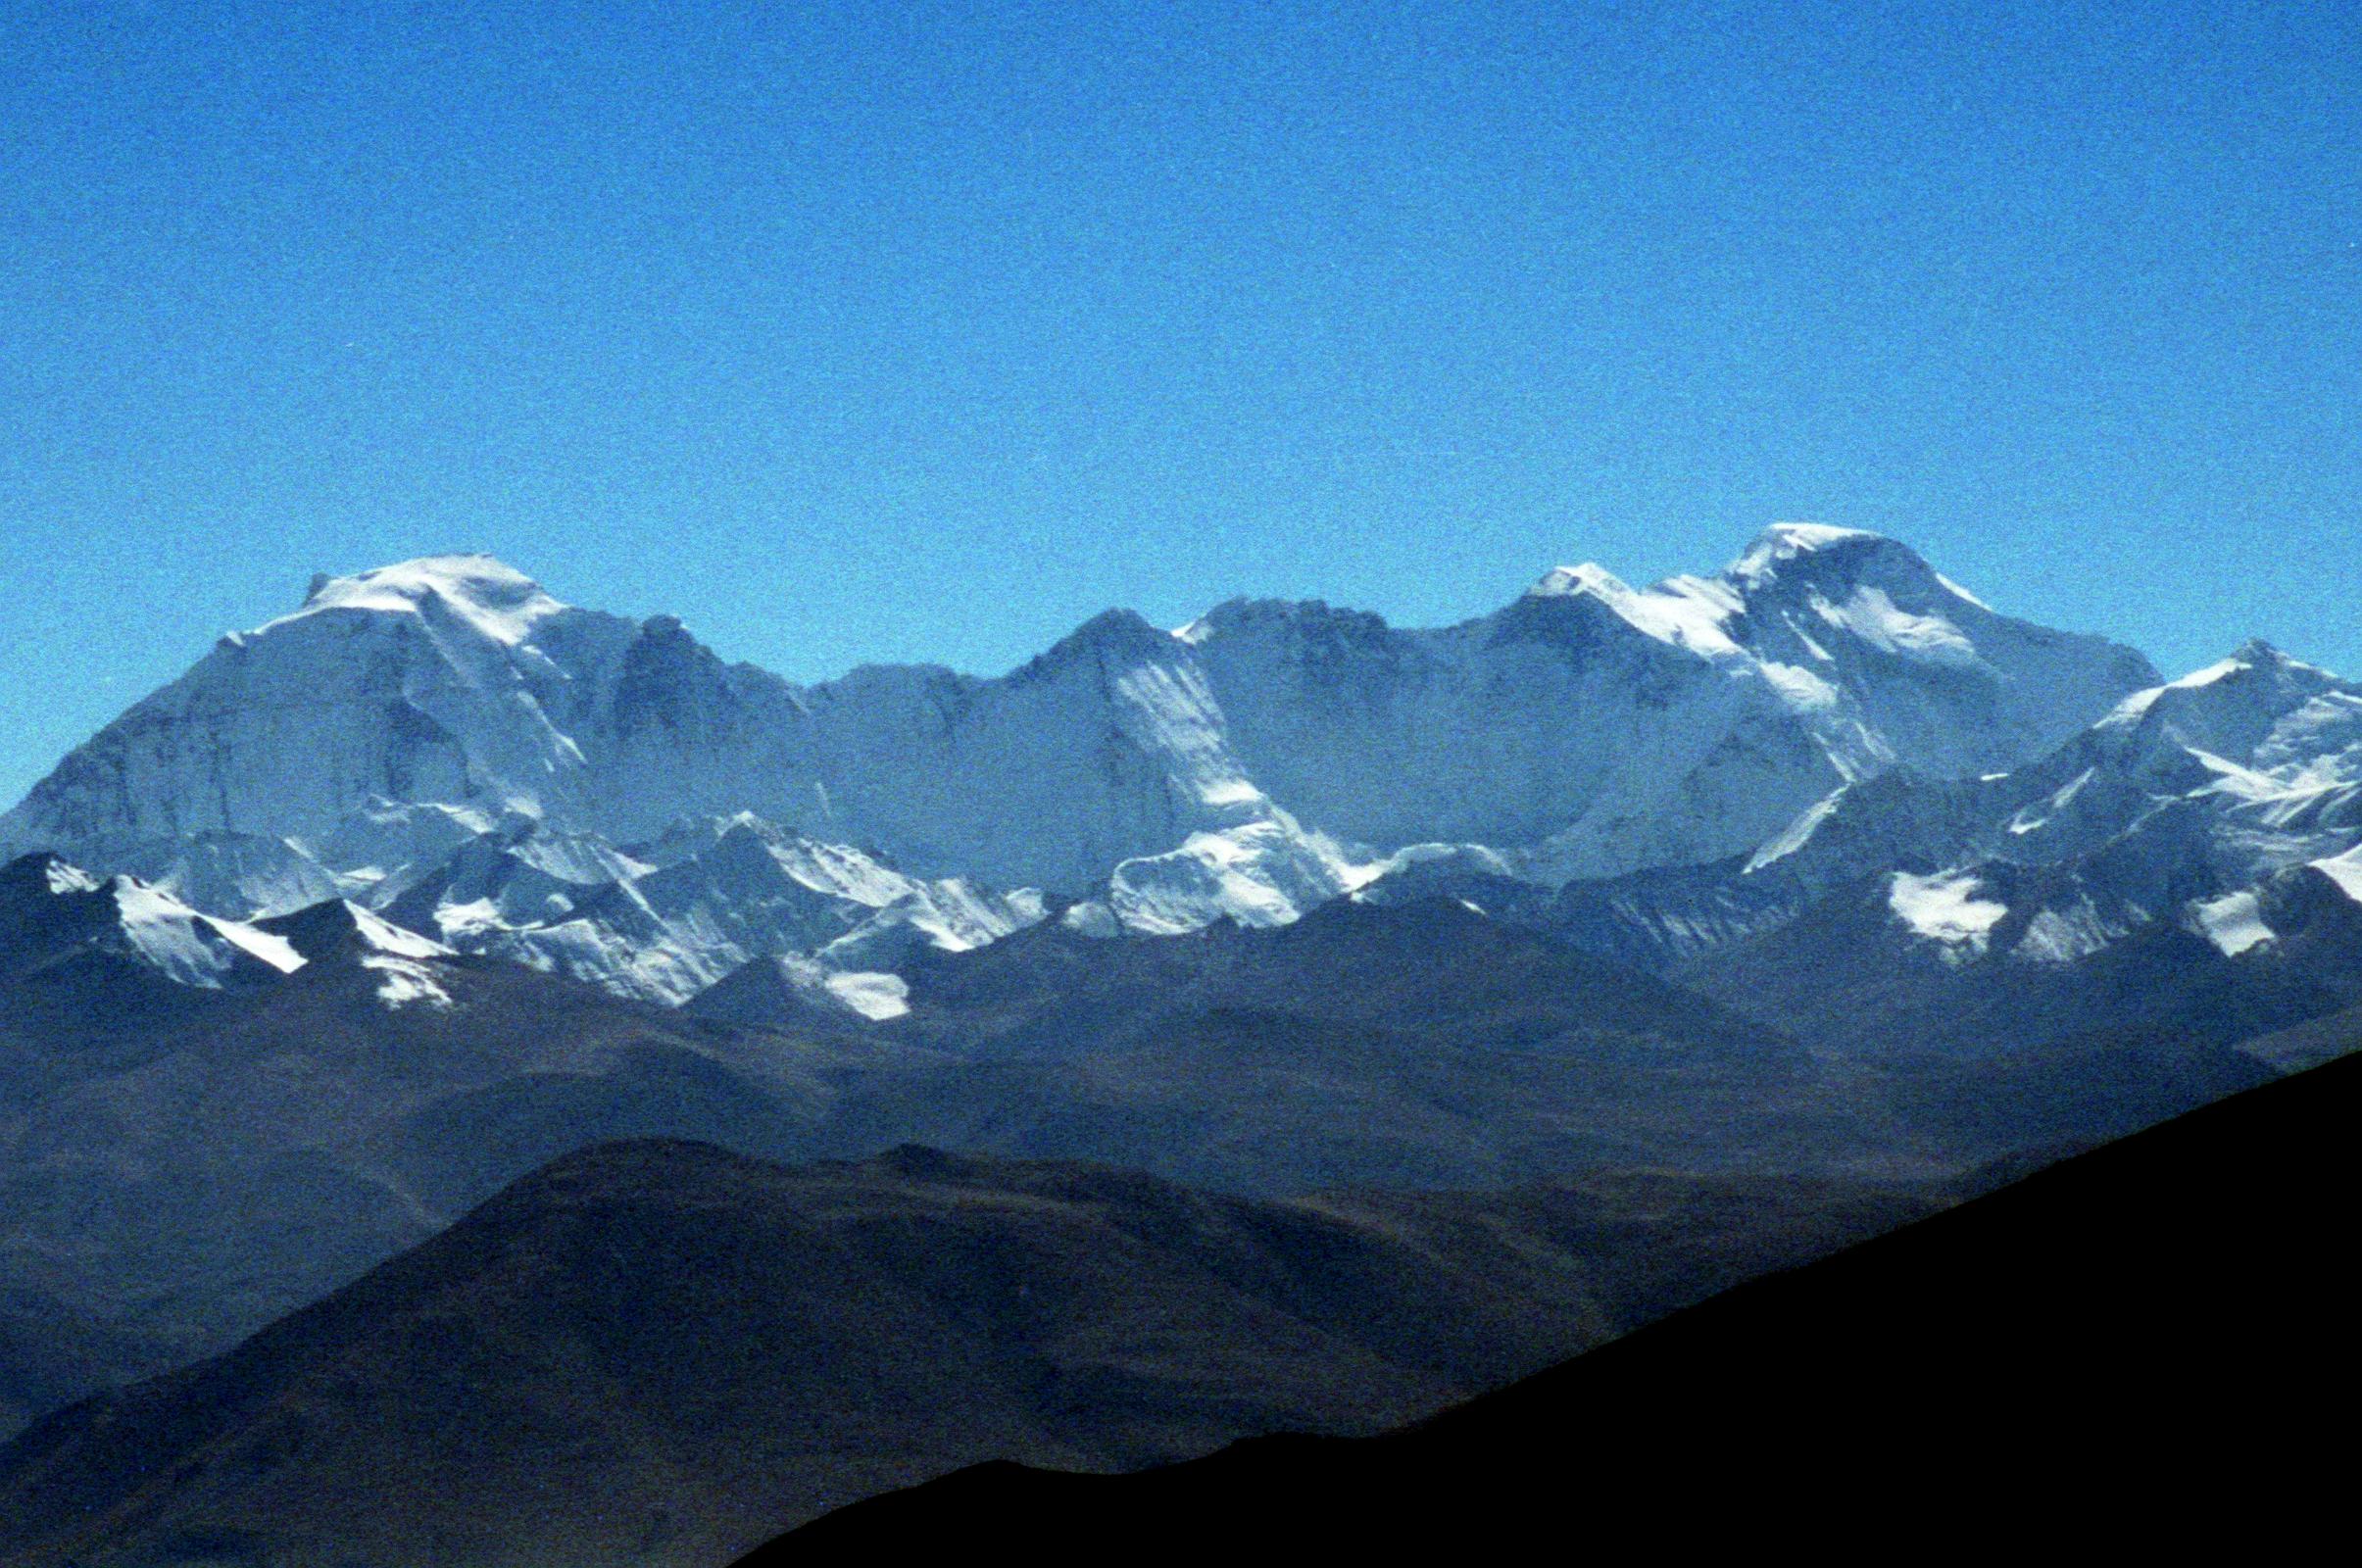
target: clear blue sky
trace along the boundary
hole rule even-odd
[[[449,549],[491,549],[578,603],[679,614],[720,650],[809,679],[883,659],[1004,669],[1113,603],[1175,623],[1233,594],[1321,597],[1429,623],[1492,609],[1554,563],[1595,558],[1636,580],[1722,564],[1765,521],[1801,517],[1894,531],[2004,610],[2133,640],[2170,668],[2205,662],[2250,632],[2362,672],[2362,8],[2347,0],[2278,4],[1288,5],[152,5],[60,3],[0,14],[0,797],[211,642],[293,606],[309,574]]]

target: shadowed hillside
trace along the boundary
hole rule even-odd
[[[213,1360],[59,1412],[0,1450],[0,1549],[22,1563],[722,1563],[794,1519],[993,1456],[1106,1470],[1183,1458],[1259,1431],[1373,1432],[1512,1379],[1748,1276],[1808,1258],[1924,1213],[1943,1198],[1930,1190],[1638,1174],[1504,1193],[1348,1196],[1276,1202],[1213,1196],[1101,1166],[959,1157],[911,1148],[857,1164],[770,1165],[694,1144],[635,1141],[572,1154],[513,1187],[443,1234]]]
[[[1111,1540],[1156,1539],[1168,1550],[1237,1545],[1328,1552],[1492,1550],[1583,1528],[1651,1529],[1689,1549],[1771,1545],[1891,1552],[1896,1540],[2129,1541],[2223,1529],[2267,1557],[2343,1497],[2342,1433],[2358,1390],[2347,1248],[2358,1186],[2350,1141],[2362,1108],[2362,1059],[2349,1059],[2239,1096],[1820,1263],[1740,1288],[1640,1333],[1405,1431],[1375,1440],[1274,1440],[1241,1445],[1208,1459],[1127,1478],[1089,1478],[991,1465],[841,1511],[747,1559],[747,1567],[898,1559],[932,1550],[1021,1545],[1036,1561],[1085,1561]]]

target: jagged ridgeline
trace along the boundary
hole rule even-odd
[[[1932,780],[1968,780],[2037,760],[2157,678],[2137,653],[1996,614],[1892,539],[1788,524],[1766,532],[1725,572],[1633,590],[1596,566],[1556,569],[1501,611],[1448,629],[1408,630],[1317,603],[1232,602],[1170,633],[1120,611],[1098,617],[1023,668],[990,679],[925,666],[866,668],[811,688],[714,656],[669,615],[641,622],[561,604],[526,577],[482,556],[435,558],[316,583],[295,613],[222,641],[182,678],[140,703],[63,761],[0,825],[0,851],[54,850],[87,870],[137,874],[207,913],[240,919],[346,897],[450,946],[556,966],[633,997],[679,1003],[760,955],[801,956],[796,982],[818,1003],[874,1013],[894,1006],[890,975],[912,948],[972,948],[1057,910],[1085,928],[1171,933],[1225,916],[1266,925],[1441,856],[1545,887],[1751,854],[1840,788],[1901,769]]]

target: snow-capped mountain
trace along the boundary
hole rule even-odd
[[[1451,893],[1509,921],[1551,932],[1588,950],[1672,975],[1765,1020],[1837,1050],[1993,1052],[2138,1022],[2152,1038],[2227,1042],[2362,1000],[2362,687],[2253,642],[2202,671],[2130,695],[2067,743],[2021,767],[1965,779],[1931,779],[1901,768],[1836,789],[1755,849],[1709,865],[1661,867],[1546,890],[1518,880],[1508,860],[1465,849],[1398,855],[1358,897],[1384,903]]]
[[[1751,852],[1711,865],[1651,869],[1617,878],[1572,883],[1548,898],[1498,881],[1510,867],[1460,853],[1395,859],[1365,896],[1392,899],[1450,890],[1625,960],[1675,970],[1782,926],[1866,876],[1882,877],[1885,916],[1895,935],[1956,965],[1993,958],[2068,963],[2161,919],[2209,937],[2230,956],[2271,940],[2258,908],[2266,884],[2310,867],[2336,887],[2362,839],[2362,687],[2255,642],[2202,671],[2130,695],[2066,744],[2019,768],[1969,778],[1931,778],[1902,767],[1835,789]]]
[[[2312,863],[2340,868],[2362,839],[2362,688],[2257,642],[2190,676],[2134,694],[2069,744],[2027,767],[1961,786],[1914,784],[1833,796],[1758,854],[1749,870],[1776,871],[1792,857],[1838,868],[1866,869],[1863,842],[1882,844],[1891,858],[1948,866],[1941,876],[1896,880],[1894,906],[1903,925],[1965,957],[1985,953],[2002,918],[1963,921],[1959,908],[1994,908],[1992,898],[1939,899],[1932,890],[2010,881],[2042,903],[2005,951],[2038,961],[2077,957],[2153,919],[2180,919],[2232,955],[2271,939],[2256,915],[2259,885]],[[2011,873],[2010,868],[2042,868],[2039,879]]]
[[[1725,573],[1632,590],[1598,565],[1558,568],[1495,615],[1437,631],[1394,630],[1376,617],[1310,605],[1228,604],[1178,634],[1199,656],[1242,768],[1302,821],[1347,843],[1389,852],[1424,842],[1479,844],[1509,855],[1522,874],[1549,882],[1708,861],[1757,846],[1830,789],[1903,764],[1934,777],[1969,777],[2038,757],[2156,677],[2141,656],[2094,639],[2052,632],[1992,612],[1892,539],[1794,523],[1770,529]]]
[[[1265,820],[1269,806],[1225,754],[1216,713],[1184,646],[1131,614],[1103,615],[1014,674],[992,682],[926,667],[868,669],[812,689],[716,659],[669,616],[642,622],[561,605],[526,578],[488,558],[451,556],[318,582],[300,611],[250,633],[227,636],[187,675],[138,705],[71,757],[0,824],[0,842],[104,847],[111,857],[210,833],[294,842],[313,858],[388,804],[455,808],[491,822],[514,815],[625,844],[657,836],[681,819],[752,811],[832,842],[879,845],[921,872],[1087,894],[1122,859],[1171,851],[1190,837]]]
[[[1595,565],[1556,569],[1501,612],[1442,630],[1406,630],[1324,605],[1234,602],[1172,633],[1122,611],[1101,615],[1020,669],[991,680],[930,667],[870,667],[812,688],[719,660],[667,615],[641,622],[561,604],[529,579],[484,557],[432,558],[316,583],[297,612],[220,645],[69,757],[0,822],[0,849],[55,849],[225,917],[274,914],[348,898],[437,943],[566,970],[635,997],[677,1003],[757,956],[808,956],[828,972],[886,973],[910,942],[955,949],[1005,934],[1059,906],[1081,930],[1186,932],[1220,916],[1272,925],[1371,881],[1406,847],[1456,844],[1541,885],[1710,862],[1757,849],[1833,791],[1904,767],[1932,779],[1970,778],[2036,759],[2156,679],[2138,654],[1997,615],[1891,539],[1786,524],[1768,531],[1724,573],[1633,590]]]

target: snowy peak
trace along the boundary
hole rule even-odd
[[[526,641],[536,623],[568,608],[551,597],[534,581],[487,554],[424,557],[346,576],[315,575],[301,610],[258,630],[253,636],[303,616],[347,612],[449,616],[491,640],[510,647]]]
[[[1173,657],[1179,640],[1150,622],[1136,612],[1116,608],[1094,616],[1018,670],[1010,679],[1049,676],[1075,664],[1096,661],[1102,663]]]
[[[2124,700],[2094,730],[2093,749],[2129,759],[2194,757],[2211,768],[2224,763],[2292,780],[2295,774],[2319,776],[2342,756],[2357,765],[2341,770],[2347,782],[2362,778],[2362,686],[2296,660],[2260,641],[2251,641],[2228,658],[2168,683],[2141,691]]]
[[[1932,576],[1933,572],[1915,553],[1887,536],[1864,530],[1803,522],[1785,522],[1772,525],[1758,535],[1725,572],[1728,578],[1753,588],[1801,569],[1817,575],[1858,571],[1875,559],[1906,564]]]
[[[1780,588],[1851,592],[1874,588],[1922,611],[1941,609],[1980,621],[1993,614],[1990,606],[1940,572],[1911,548],[1895,539],[1869,531],[1806,523],[1783,523],[1766,530],[1725,571],[1722,580],[1744,595],[1776,593]]]
[[[1547,573],[1528,590],[1530,596],[1549,597],[1585,593],[1603,598],[1619,597],[1630,594],[1632,590],[1614,574],[1597,564],[1585,563],[1580,564],[1558,566]]]
[[[2250,639],[2228,657],[2179,678],[2130,695],[2111,716],[2123,721],[2141,718],[2162,704],[2179,704],[2187,708],[2209,703],[2228,703],[2247,707],[2276,706],[2336,690],[2353,691],[2352,685],[2321,667],[2297,660],[2260,639]],[[2176,695],[2208,693],[2207,698]]]

